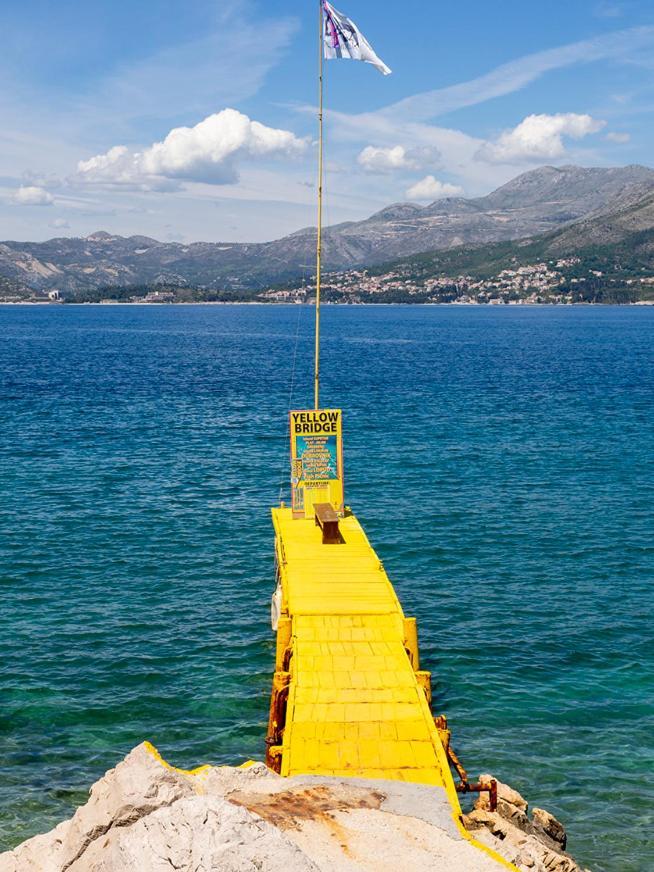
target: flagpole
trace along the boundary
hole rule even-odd
[[[323,191],[323,94],[324,53],[323,48],[323,2],[319,0],[318,6],[319,14],[319,112],[318,116],[319,128],[318,177],[318,206],[316,260],[316,302],[315,325],[315,366],[314,389],[314,403],[315,409],[319,409],[320,377],[320,305],[321,283],[322,231]]]

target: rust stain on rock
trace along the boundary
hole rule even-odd
[[[337,825],[334,816],[334,812],[346,812],[356,809],[379,809],[386,796],[378,791],[359,788],[349,788],[347,792],[333,790],[328,785],[287,791],[265,795],[235,790],[226,797],[231,803],[246,808],[282,830],[300,829],[303,821],[320,821],[332,831],[334,836],[341,838],[343,829]]]

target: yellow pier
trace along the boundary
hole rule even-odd
[[[312,775],[401,781],[433,786],[449,804],[459,835],[489,854],[504,868],[516,868],[471,838],[463,826],[456,787],[449,767],[452,762],[461,777],[460,789],[491,789],[491,799],[496,785],[471,785],[450,747],[446,719],[432,717],[430,674],[420,670],[416,620],[406,617],[383,566],[355,516],[343,504],[342,418],[340,409],[290,411],[292,506],[273,509],[277,585],[273,600],[273,627],[277,632],[276,656],[266,746],[266,765],[283,776]]]
[[[351,514],[339,520],[341,544],[323,544],[323,532],[313,519],[294,519],[291,509],[273,509],[281,600],[275,677],[269,734],[269,763],[283,775],[313,774],[391,779],[438,785],[446,789],[454,807],[459,806],[447,759],[430,711],[429,675],[419,672],[415,619],[406,619],[390,581],[356,518]]]

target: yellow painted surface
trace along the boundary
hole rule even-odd
[[[321,531],[312,519],[294,519],[290,508],[273,509],[278,570],[282,589],[280,632],[285,640],[277,646],[276,674],[287,673],[288,696],[281,748],[281,775],[288,776],[304,774],[399,780],[443,787],[451,805],[453,816],[462,835],[510,869],[515,868],[473,840],[460,823],[461,810],[446,755],[435,726],[424,688],[425,678],[417,675],[417,642],[414,623],[407,621],[385,570],[356,518],[349,514],[339,522],[344,544],[323,546]],[[289,618],[290,642],[287,646]]]
[[[451,801],[459,807],[445,754],[437,734],[424,691],[420,687],[405,648],[404,615],[395,591],[356,518],[352,514],[339,522],[344,544],[323,546],[321,532],[313,520],[293,519],[290,509],[273,510],[283,595],[281,612],[292,619],[289,693],[282,750],[282,775],[324,774],[393,779],[440,785],[452,794]]]
[[[163,766],[168,769],[179,773],[186,776],[199,776],[207,773],[211,770],[211,766],[207,764],[202,765],[191,770],[187,770],[172,766],[161,756],[158,750],[153,744],[147,741],[144,744],[147,751],[150,754]]]

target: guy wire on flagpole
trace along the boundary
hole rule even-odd
[[[323,0],[318,0],[319,22],[319,113],[318,117],[319,125],[318,181],[318,207],[317,230],[316,265],[316,302],[315,325],[315,364],[314,397],[315,410],[319,409],[320,377],[320,308],[321,274],[322,234],[323,188],[323,77],[324,69],[323,36]]]

